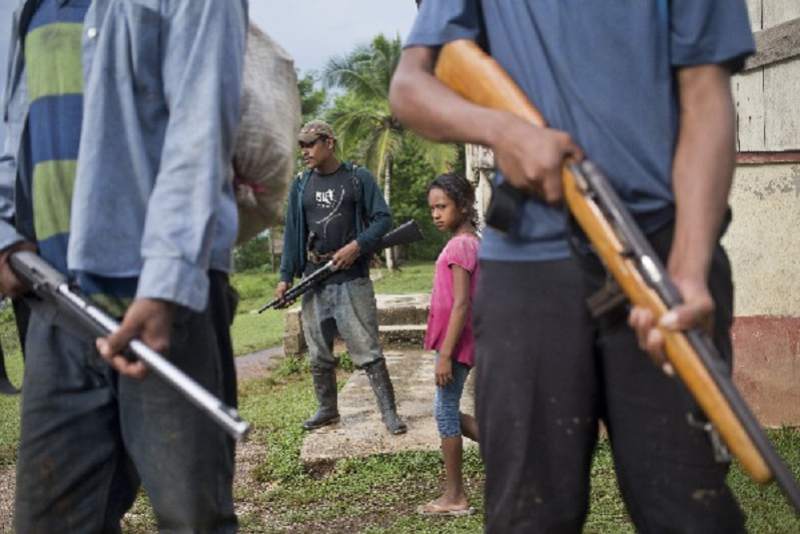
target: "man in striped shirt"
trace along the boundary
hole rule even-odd
[[[238,119],[247,16],[246,1],[180,0],[121,2],[114,0],[24,0],[15,14],[3,117],[7,135],[0,165],[0,292],[13,297],[23,290],[7,264],[9,252],[35,246],[44,259],[77,282],[81,290],[123,318],[121,331],[95,343],[72,328],[46,303],[33,309],[25,342],[26,370],[23,383],[22,416],[14,526],[18,532],[119,532],[121,518],[134,501],[140,482],[145,488],[162,531],[231,532],[237,530],[232,501],[233,443],[222,430],[156,377],[146,377],[142,362],[129,362],[120,354],[130,338],[136,335],[230,405],[236,403],[235,378],[228,327],[234,311],[227,276],[237,224],[230,165]]]

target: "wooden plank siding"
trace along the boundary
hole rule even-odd
[[[800,44],[800,1],[796,0],[747,0],[752,27],[760,48],[758,54],[751,60],[760,64],[737,76],[732,81],[737,113],[737,149],[741,152],[763,153],[770,152],[792,152],[800,150],[800,77],[800,50],[795,50]],[[796,35],[786,35],[787,29],[792,29]]]
[[[800,17],[787,22],[753,33],[756,44],[757,53],[749,58],[745,65],[744,72],[759,68],[800,56]]]

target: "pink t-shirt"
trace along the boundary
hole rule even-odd
[[[478,258],[479,239],[471,234],[459,234],[448,241],[436,261],[431,302],[424,345],[426,350],[438,350],[446,337],[448,324],[454,299],[452,265],[457,265],[470,273],[470,306],[460,338],[454,350],[453,359],[468,366],[474,366],[474,341],[471,305],[475,291],[479,269]]]

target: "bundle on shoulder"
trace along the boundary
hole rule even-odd
[[[239,229],[237,244],[245,242],[266,228],[280,221],[288,186],[294,171],[294,153],[301,116],[300,100],[294,63],[289,54],[274,40],[255,26],[250,24],[244,65],[243,90],[241,101],[241,121],[237,137],[233,163],[234,183],[239,214]]]

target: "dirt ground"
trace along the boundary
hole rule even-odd
[[[15,487],[15,468],[13,466],[0,469],[0,532],[4,533],[8,533],[12,532],[13,503]]]

